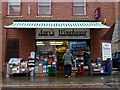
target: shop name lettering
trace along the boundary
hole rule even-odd
[[[58,36],[86,36],[87,32],[88,31],[79,31],[72,29],[73,30],[68,30],[62,29],[64,30],[61,29],[59,30],[58,31]],[[52,30],[40,30],[39,34],[37,35],[42,36],[55,36],[55,31],[51,29]]]
[[[65,30],[59,30],[59,36],[86,36],[87,31],[78,31],[73,29],[71,30],[67,30],[63,29]]]
[[[42,36],[54,36],[54,31],[52,29],[47,31],[43,30],[40,30],[39,34],[37,35]]]

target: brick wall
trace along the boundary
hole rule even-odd
[[[35,51],[35,30],[33,29],[19,29],[17,30],[8,30],[7,33],[7,38],[18,38],[19,40],[19,50],[20,54],[19,52],[19,57],[21,57],[26,60],[27,60],[29,55],[30,55],[30,52]]]
[[[115,5],[115,16],[116,18],[120,17],[120,2],[116,2]]]
[[[91,51],[94,61],[95,61],[97,57],[103,58],[102,57],[102,45],[101,47],[102,42],[101,37],[110,29],[101,29],[99,30],[91,30]],[[101,15],[100,19],[102,22],[105,17],[107,21],[106,25],[110,26],[114,25],[112,24],[115,23],[115,3],[106,2],[102,3],[104,2],[100,3],[101,2],[97,3],[96,4],[95,6],[98,7],[102,8],[101,9]]]

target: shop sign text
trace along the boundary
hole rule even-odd
[[[90,30],[88,29],[36,29],[36,39],[46,38],[50,38],[48,39],[53,38],[64,38],[62,39],[66,38],[64,39],[69,38],[74,39],[74,38],[78,39],[76,38],[81,39],[90,39]]]

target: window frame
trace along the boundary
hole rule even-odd
[[[38,0],[37,5],[37,16],[51,16],[52,14],[52,0],[50,0],[49,9],[49,14],[40,14],[39,12],[39,8],[40,4],[39,6],[39,0]],[[43,4],[45,5],[41,4],[42,6],[40,7],[46,6],[48,5]]]
[[[73,0],[72,5],[73,9],[72,10],[72,15],[74,16],[78,16],[87,15],[87,4],[86,0],[84,0],[84,5],[74,5],[74,0]],[[84,7],[84,14],[75,14],[74,6],[75,7]]]
[[[7,5],[7,16],[21,16],[22,12],[22,0],[20,0],[20,6],[19,4],[20,8],[20,11],[18,15],[14,14],[10,14],[10,8],[8,8],[12,5],[9,5],[9,0],[8,0]],[[13,5],[16,6],[18,5]]]

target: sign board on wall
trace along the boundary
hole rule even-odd
[[[95,18],[95,19],[99,19],[101,15],[101,8],[99,7],[95,9],[95,14],[94,12]]]
[[[36,39],[90,39],[90,29],[36,29]]]
[[[105,60],[106,62],[107,58],[111,58],[112,57],[111,50],[111,43],[102,42],[102,58],[104,62]]]

